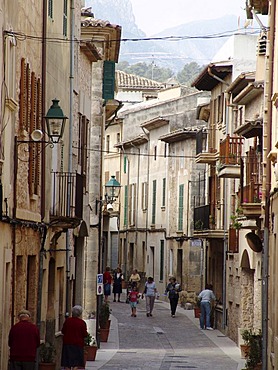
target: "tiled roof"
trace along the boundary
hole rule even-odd
[[[131,74],[125,73],[127,72],[119,71],[117,69],[116,74],[117,84],[118,88],[139,89],[161,89],[165,86],[162,83],[149,79]]]
[[[88,26],[95,27],[99,27],[103,28],[107,27],[117,29],[117,28],[121,29],[121,26],[113,24],[112,24],[107,20],[103,20],[97,19],[90,17],[86,17],[88,18],[83,18],[81,23],[83,27],[90,27]]]

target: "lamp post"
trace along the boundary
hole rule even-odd
[[[121,184],[116,180],[115,176],[111,176],[110,180],[105,184],[105,194],[104,199],[96,200],[96,214],[98,214],[98,275],[102,274],[103,268],[102,258],[103,250],[103,238],[102,231],[103,211],[102,207],[105,205],[112,205],[116,201],[118,197],[120,192]],[[100,307],[102,303],[103,295],[103,291],[99,292],[97,289],[97,298],[96,331],[96,338],[99,347],[100,338],[99,337],[99,315]]]

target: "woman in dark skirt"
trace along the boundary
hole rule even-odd
[[[80,367],[84,367],[84,338],[88,335],[87,328],[85,321],[81,319],[82,312],[83,310],[81,306],[77,305],[72,308],[72,317],[68,318],[64,323],[62,330],[63,336],[63,343],[61,365],[66,370],[76,370]]]
[[[118,302],[120,302],[120,296],[122,292],[122,283],[123,279],[124,279],[122,274],[122,270],[118,267],[115,273],[114,274],[113,278],[114,282],[113,281],[113,286],[114,302],[116,302],[116,293],[118,296]]]

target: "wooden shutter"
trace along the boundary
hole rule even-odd
[[[104,61],[103,72],[103,99],[107,100],[112,99],[114,99],[115,83],[115,62],[109,61]]]

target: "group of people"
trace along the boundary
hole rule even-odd
[[[31,313],[27,310],[21,310],[18,315],[18,322],[14,325],[12,327],[9,333],[8,343],[10,348],[10,353],[9,370],[35,370],[37,348],[40,346],[40,335],[38,327],[31,322]],[[66,319],[63,325],[62,331],[63,337],[63,343],[61,361],[61,366],[66,370],[76,370],[80,367],[84,367],[84,339],[88,335],[86,322],[81,318],[83,310],[81,306],[77,305],[72,308],[72,316]]]
[[[27,310],[21,310],[18,315],[19,320],[11,329],[9,335],[8,342],[10,349],[10,359],[9,370],[35,370],[35,364],[37,348],[40,346],[40,335],[37,326],[31,323],[31,313]],[[66,319],[62,327],[63,341],[61,365],[65,370],[76,370],[80,367],[84,366],[84,339],[88,335],[87,328],[85,321],[81,319],[83,310],[81,306],[77,305],[72,308],[72,316]],[[157,290],[153,277],[148,277],[142,294],[139,293],[140,275],[134,269],[129,279],[130,289],[128,293],[128,299],[130,304],[132,317],[137,317],[136,307],[140,296],[146,299],[146,316],[151,318],[152,314]],[[202,290],[198,296],[200,303],[201,310],[200,325],[201,329],[213,330],[211,326],[211,301],[216,299],[211,284],[207,284],[204,290]],[[113,278],[108,267],[104,274],[104,293],[106,301],[111,293],[112,278],[113,284],[114,301],[116,301],[116,294],[118,294],[118,300],[120,303],[120,295],[122,292],[122,286],[123,276],[120,268],[117,268]],[[174,318],[176,313],[181,287],[177,282],[175,277],[170,277],[166,290],[170,303],[171,317]],[[110,284],[110,288],[106,286]]]

